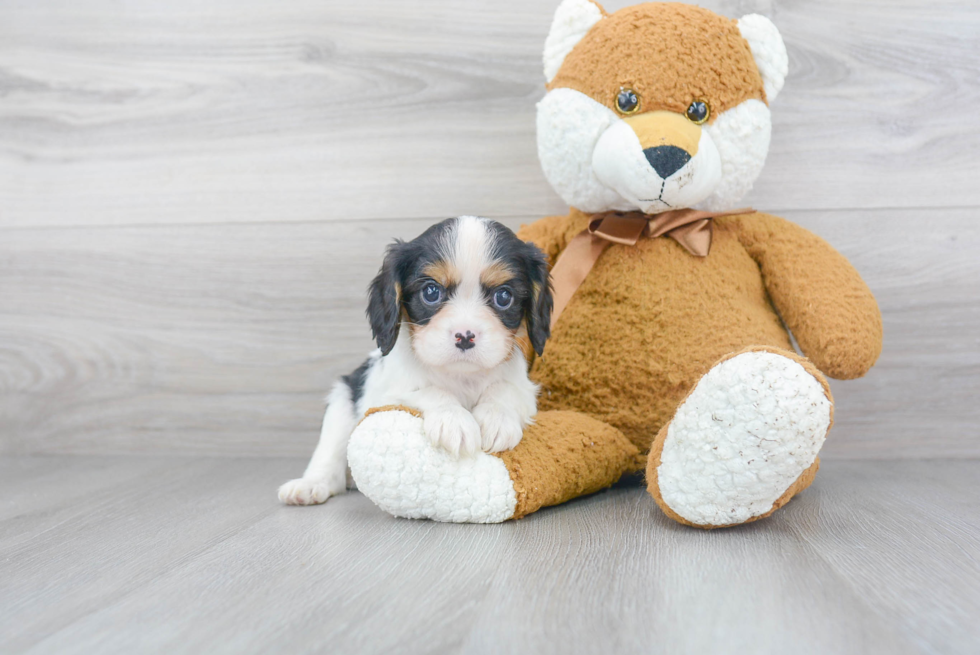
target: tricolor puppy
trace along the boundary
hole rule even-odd
[[[546,258],[534,245],[520,241],[506,226],[483,218],[466,216],[441,221],[410,242],[397,241],[388,248],[381,270],[370,286],[367,313],[378,347],[359,368],[336,383],[329,396],[319,443],[303,476],[279,487],[279,499],[286,504],[318,504],[346,490],[347,446],[350,435],[368,408],[400,404],[422,410],[425,431],[432,442],[459,456],[482,451],[497,452],[515,448],[536,413],[536,386],[527,375],[530,349],[540,355],[549,336],[552,301]]]

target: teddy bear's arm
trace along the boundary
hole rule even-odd
[[[779,217],[758,213],[721,220],[735,225],[740,241],[759,266],[772,302],[795,337],[804,354],[825,374],[836,379],[851,379],[863,376],[877,360],[882,348],[882,319],[875,298],[854,267],[826,241],[805,229]]]
[[[561,252],[565,249],[569,241],[577,232],[573,231],[572,216],[549,216],[527,225],[522,225],[516,234],[521,240],[532,242],[547,255],[549,263],[553,266]]]

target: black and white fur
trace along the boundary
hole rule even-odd
[[[528,361],[520,345],[523,339],[539,356],[549,335],[552,301],[546,258],[534,245],[520,241],[507,227],[487,219],[465,216],[435,224],[411,242],[397,241],[389,247],[380,272],[370,285],[367,313],[378,347],[359,368],[336,383],[329,395],[319,443],[302,478],[281,485],[278,496],[283,503],[301,505],[321,503],[346,489],[348,439],[368,408],[401,404],[422,411],[425,433],[433,443],[457,455],[514,449],[535,415],[537,387],[528,377]]]

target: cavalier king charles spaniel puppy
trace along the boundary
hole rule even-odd
[[[508,227],[484,218],[465,216],[437,223],[411,242],[397,241],[388,247],[380,272],[370,285],[367,313],[378,347],[359,368],[336,383],[329,396],[320,439],[303,477],[282,484],[278,498],[286,504],[318,504],[347,489],[347,446],[350,435],[368,408],[402,404],[422,411],[424,430],[431,442],[460,457],[480,451],[497,452],[515,448],[537,411],[537,386],[527,377],[532,351],[540,356],[550,332],[552,301],[546,256],[532,244],[521,241]]]

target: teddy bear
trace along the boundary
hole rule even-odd
[[[812,482],[820,465],[818,454],[833,423],[833,401],[826,377],[849,379],[862,376],[874,365],[882,346],[882,319],[873,295],[850,263],[821,238],[782,218],[737,206],[761,172],[771,139],[770,105],[782,89],[789,65],[785,46],[774,24],[759,14],[732,20],[705,9],[676,3],[645,3],[608,13],[593,0],[562,0],[543,48],[546,94],[537,107],[538,154],[546,179],[572,210],[523,226],[518,235],[538,246],[549,258],[555,297],[550,340],[531,366],[531,377],[540,387],[538,416],[514,451],[459,460],[426,443],[417,411],[401,406],[370,411],[352,436],[347,457],[358,488],[386,511],[399,516],[461,522],[500,522],[610,486],[625,474],[644,473],[648,493],[668,517],[686,525],[704,528],[735,526],[769,516]]]

